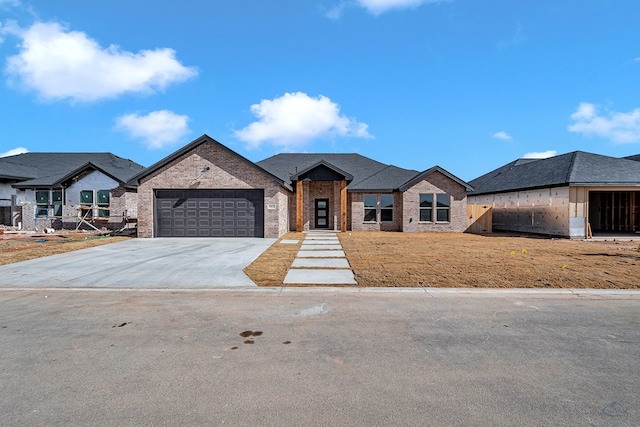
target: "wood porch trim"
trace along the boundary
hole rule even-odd
[[[299,180],[296,184],[296,232],[303,232],[303,207],[304,209],[303,202],[303,182]]]
[[[342,180],[341,183],[340,197],[341,227],[341,232],[347,232],[347,187],[346,189],[347,184],[346,180]]]

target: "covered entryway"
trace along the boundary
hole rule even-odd
[[[160,237],[264,237],[264,189],[238,189],[236,190],[155,190],[155,236]]]

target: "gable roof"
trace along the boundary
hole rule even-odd
[[[360,181],[385,168],[387,165],[381,163],[366,157],[353,153],[281,153],[260,161],[257,164],[289,184],[296,180],[298,176],[304,172],[312,169],[319,164],[330,165],[333,170],[339,171],[352,177],[351,182],[355,183]]]
[[[247,159],[219,142],[204,133],[202,136],[194,140],[180,149],[134,175],[129,180],[129,185],[138,185],[140,180],[161,168],[204,143],[210,143],[216,145],[217,147],[226,151],[232,155],[237,157],[248,165],[273,178],[278,184],[290,189],[291,189],[290,185],[279,177],[255,163]]]
[[[353,176],[328,162],[324,160],[322,160],[302,170],[289,177],[293,181],[298,181],[302,176],[315,169],[324,167],[337,174],[343,177],[347,181],[353,181]]]
[[[439,166],[437,165],[418,174],[409,180],[399,187],[400,191],[405,191],[431,174],[435,172],[439,172],[460,185],[466,188],[467,191],[472,191],[473,187],[464,181],[455,176]]]
[[[53,153],[31,152],[0,158],[0,178],[17,182],[11,186],[18,188],[53,188],[61,186],[65,181],[71,179],[86,170],[97,170],[117,181],[124,184],[144,167],[128,159],[124,159],[109,153]]]
[[[636,155],[635,155],[624,157],[624,159],[632,160],[640,162],[640,154]]]
[[[518,159],[477,178],[469,182],[474,189],[469,195],[488,194],[529,189],[570,185],[575,186],[640,186],[640,163],[627,159],[622,159],[579,151],[572,152],[544,159]]]
[[[468,184],[438,166],[429,169],[423,172],[405,169],[392,165],[387,165],[355,153],[282,153],[258,162],[260,166],[278,176],[286,182],[292,183],[307,172],[320,165],[328,167],[346,177],[348,182],[347,191],[352,192],[362,192],[366,191],[381,192],[404,191],[434,171],[439,171],[468,189],[472,188]]]

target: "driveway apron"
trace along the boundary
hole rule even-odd
[[[236,287],[256,287],[255,283],[241,271],[270,246],[276,239],[244,238],[157,238],[153,239],[135,239],[57,255],[0,266],[0,287],[119,288],[194,288],[199,289]]]

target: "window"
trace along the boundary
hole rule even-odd
[[[82,217],[92,217],[93,211],[92,213],[93,199],[93,190],[82,190],[80,193],[80,204],[82,208]]]
[[[420,194],[420,222],[432,222],[433,198],[433,194]]]
[[[438,222],[449,222],[450,218],[450,196],[447,194],[437,194],[437,209],[436,218]]]
[[[56,190],[52,191],[53,212],[53,216],[61,217],[62,215],[62,208],[63,202],[62,195],[62,191],[58,190]]]
[[[364,222],[375,222],[377,218],[376,212],[377,200],[377,196],[375,195],[366,194],[364,197]]]
[[[50,193],[47,189],[46,191],[36,191],[36,217],[48,217],[49,199]]]
[[[450,207],[451,203],[449,194],[420,194],[420,222],[433,222],[435,218],[435,222],[450,222]],[[433,214],[435,209],[435,215]]]
[[[98,211],[98,217],[109,217],[109,210],[110,194],[109,190],[97,190],[97,204],[100,209]]]
[[[384,221],[393,221],[393,202],[394,202],[392,194],[384,194],[380,196],[381,203],[380,201],[380,218],[381,222]]]

